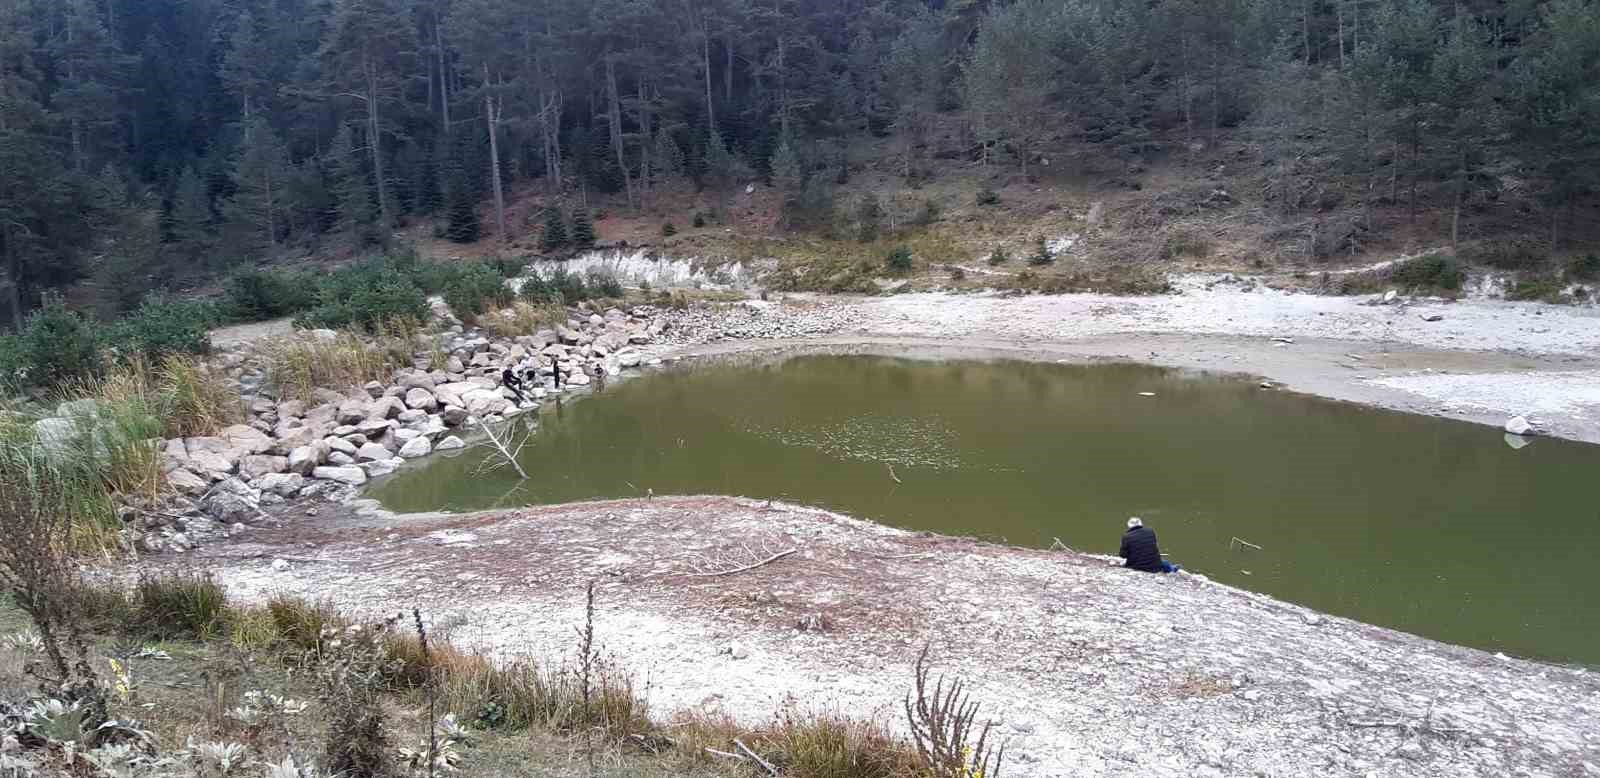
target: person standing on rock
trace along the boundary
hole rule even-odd
[[[515,397],[516,406],[520,408],[526,401],[521,391],[522,381],[516,374],[512,368],[508,367],[502,370],[501,378],[503,386],[511,391]]]
[[[1162,557],[1154,531],[1144,526],[1140,517],[1131,517],[1127,523],[1128,529],[1122,537],[1119,556],[1125,560],[1123,567],[1154,573],[1170,573],[1178,571],[1180,567],[1165,561]]]

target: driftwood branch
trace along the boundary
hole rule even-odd
[[[740,751],[758,764],[770,775],[775,777],[779,775],[778,770],[771,764],[757,754],[740,740],[736,738],[733,742]]]
[[[714,572],[700,573],[690,573],[689,575],[696,577],[718,577],[736,574],[758,568],[798,552],[799,549],[789,549],[770,556],[760,561],[734,569]]]
[[[517,460],[517,456],[523,445],[518,445],[515,451],[508,448],[505,442],[493,431],[492,426],[476,417],[471,417],[477,421],[478,426],[504,459],[504,464],[508,464],[513,467],[522,479],[526,480],[528,475]]]
[[[1230,550],[1236,546],[1247,547],[1258,551],[1263,550],[1261,546],[1244,540],[1236,536],[1230,538]]]

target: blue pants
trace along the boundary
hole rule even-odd
[[[1181,566],[1174,564],[1163,559],[1161,562],[1163,573],[1175,573],[1182,569]]]

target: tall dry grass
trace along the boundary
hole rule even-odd
[[[310,401],[316,388],[343,388],[360,385],[370,381],[387,381],[396,368],[410,363],[412,356],[411,341],[396,333],[402,330],[399,324],[387,333],[369,337],[346,331],[339,332],[331,339],[313,335],[299,334],[269,342],[261,347],[266,366],[267,379],[279,388],[280,398]]]

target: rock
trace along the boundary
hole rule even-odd
[[[360,467],[338,466],[322,466],[314,469],[312,474],[315,479],[328,480],[352,486],[359,486],[365,484],[368,478],[365,472]]]
[[[1504,424],[1504,431],[1510,434],[1520,436],[1530,436],[1538,433],[1537,428],[1524,417],[1519,415],[1511,418]]]
[[[427,437],[417,437],[405,443],[400,449],[398,453],[401,458],[408,459],[420,458],[429,455],[432,451],[432,446]]]
[[[355,464],[356,460],[354,456],[337,451],[333,451],[324,459],[329,465],[338,466],[347,466]]]
[[[443,423],[450,426],[458,426],[466,421],[469,415],[465,408],[452,405],[446,407],[441,411],[440,418]]]
[[[403,425],[408,425],[413,426],[426,420],[429,416],[427,412],[421,410],[409,409],[396,417],[396,420]]]
[[[69,453],[79,437],[78,424],[71,418],[43,418],[34,423],[35,434],[38,441],[51,456],[60,456]]]
[[[281,558],[276,558],[271,564],[271,569],[275,572],[279,572],[280,573],[289,571],[292,568],[290,562]]]
[[[465,366],[458,357],[451,356],[448,361],[446,367],[447,372],[457,374],[464,372]]]
[[[297,472],[275,473],[265,475],[258,479],[254,484],[264,492],[268,492],[283,497],[293,497],[305,484],[305,479],[303,475]]]
[[[76,417],[93,416],[98,414],[99,404],[95,399],[88,398],[61,402],[55,407],[55,416],[72,418]]]
[[[1420,316],[1421,320],[1425,322],[1436,322],[1444,320],[1444,316],[1440,314],[1429,314]]]
[[[496,413],[501,413],[512,407],[511,402],[502,396],[498,390],[478,389],[468,393],[464,398],[466,411],[471,415],[484,416]]]
[[[260,492],[236,478],[230,478],[218,483],[201,502],[201,509],[211,516],[229,523],[255,518],[259,513],[259,504]]]
[[[585,386],[590,384],[591,380],[590,376],[580,371],[574,373],[566,379],[566,383],[575,386]]]
[[[146,553],[154,554],[162,551],[164,545],[162,537],[154,533],[146,533],[140,537],[138,544],[139,548]]]
[[[341,453],[352,456],[354,456],[357,450],[356,445],[342,437],[329,437],[324,439],[324,443],[328,446],[330,452]]]
[[[418,387],[409,389],[405,394],[404,403],[408,408],[427,412],[433,412],[438,406],[438,401],[428,389]]]
[[[431,374],[418,370],[412,370],[397,376],[397,385],[409,391],[414,389],[431,390],[437,383]]]
[[[287,458],[287,469],[294,473],[308,476],[319,463],[319,457],[316,448],[310,445],[296,447],[291,450]]]
[[[1397,301],[1399,295],[1397,290],[1391,289],[1384,294],[1382,298],[1382,304],[1392,304]]]
[[[239,463],[239,470],[241,474],[253,480],[266,475],[282,473],[289,467],[287,457],[258,454],[243,457]]]
[[[465,443],[459,437],[451,435],[445,438],[438,443],[434,448],[438,451],[455,450],[465,448]]]
[[[576,344],[579,339],[579,334],[574,330],[564,325],[558,325],[555,330],[557,335],[562,342],[572,344]]]
[[[636,368],[642,363],[642,357],[638,352],[630,350],[625,350],[617,355],[618,365],[623,368]]]
[[[1520,450],[1533,443],[1528,437],[1507,433],[1502,436],[1505,442],[1512,450]]]
[[[199,477],[185,469],[180,468],[172,471],[166,475],[166,483],[183,494],[196,495],[204,493],[211,483],[209,479]]]
[[[376,478],[393,473],[403,464],[403,460],[396,458],[390,458],[365,462],[360,465],[361,470],[370,478]]]
[[[303,417],[306,413],[306,405],[303,401],[297,400],[281,401],[277,406],[277,411],[280,418],[295,417]]]
[[[383,446],[373,443],[368,443],[363,445],[357,450],[356,455],[357,461],[373,461],[387,459],[391,457],[391,452]]]
[[[367,418],[367,412],[368,404],[353,400],[345,400],[338,407],[337,421],[341,424],[356,424]]]
[[[403,446],[408,441],[424,435],[420,430],[405,428],[396,429],[391,432],[391,436],[394,441]]]
[[[396,397],[386,396],[373,402],[368,408],[367,419],[372,420],[384,420],[394,418],[406,409],[406,404]]]
[[[365,420],[358,425],[357,429],[361,434],[365,435],[370,439],[380,438],[390,430],[396,424],[386,419],[378,419],[374,418]]]
[[[363,389],[368,395],[374,399],[378,399],[384,396],[386,388],[385,384],[377,381],[370,381],[363,385]]]
[[[742,660],[749,657],[749,653],[748,648],[739,643],[731,643],[723,650],[735,660]]]

